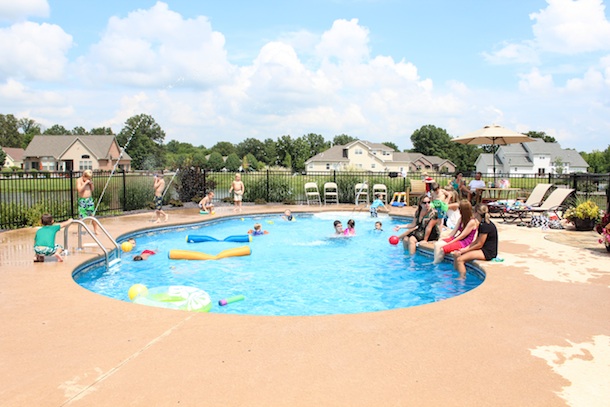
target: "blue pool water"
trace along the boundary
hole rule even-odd
[[[214,303],[211,313],[223,313],[261,315],[311,315],[344,314],[378,311],[409,307],[438,301],[462,294],[480,285],[483,280],[482,274],[472,268],[462,280],[449,262],[433,266],[431,256],[419,253],[411,257],[405,253],[401,244],[394,246],[388,243],[389,237],[397,233],[392,230],[394,225],[410,221],[380,216],[383,226],[383,232],[374,231],[374,219],[367,214],[344,212],[299,215],[296,222],[286,222],[278,215],[228,218],[186,227],[176,227],[130,235],[137,240],[137,247],[131,252],[121,254],[121,261],[107,270],[99,263],[77,270],[74,274],[75,282],[94,292],[128,302],[128,290],[134,284],[142,284],[150,288],[159,286],[180,285],[196,287],[206,291]],[[170,249],[193,250],[215,255],[221,251],[249,244],[251,256],[225,258],[218,260],[170,260],[168,254]],[[230,235],[244,235],[258,221],[269,234],[253,237],[251,243],[214,242],[186,243],[185,235],[207,235],[221,240]],[[349,218],[355,219],[357,235],[352,237],[334,237],[333,220],[340,219],[345,227]],[[218,300],[240,294],[245,296],[245,300],[222,307],[218,306]],[[132,261],[132,256],[148,249],[158,252],[145,261]]]

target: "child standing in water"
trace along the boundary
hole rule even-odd
[[[55,243],[56,233],[63,227],[68,225],[72,222],[72,218],[59,224],[55,224],[52,215],[48,214],[43,214],[41,218],[42,227],[36,232],[34,246],[35,257],[34,262],[44,262],[44,256],[54,256],[59,262],[63,262],[63,259],[61,255],[64,249],[62,245]]]

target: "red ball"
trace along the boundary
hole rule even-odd
[[[399,237],[397,236],[391,236],[389,239],[389,243],[393,245],[397,245],[399,242]]]

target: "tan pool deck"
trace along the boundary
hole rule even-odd
[[[32,263],[33,228],[0,233],[0,406],[447,406],[610,406],[610,257],[594,232],[530,229],[497,221],[500,237],[500,255],[505,262],[482,264],[488,276],[481,286],[465,295],[428,305],[376,313],[307,317],[266,317],[192,313],[141,306],[96,295],[73,283],[71,272],[94,253],[69,254],[65,262]],[[115,238],[126,232],[153,226],[150,213],[100,219]],[[202,221],[196,209],[171,210],[169,224]],[[246,207],[244,212],[282,212],[286,206]],[[230,207],[219,208],[217,216],[232,215]],[[293,211],[311,211],[314,207],[292,206]],[[409,208],[395,212],[411,213]]]

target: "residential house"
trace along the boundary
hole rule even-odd
[[[4,163],[4,167],[14,167],[23,168],[23,161],[24,149],[20,148],[0,147],[6,154],[6,158]]]
[[[65,135],[61,136],[39,135],[34,137],[24,152],[24,170],[32,169],[54,171],[83,171],[87,169],[96,170],[112,170],[119,159],[118,168],[126,171],[130,170],[131,158],[127,153],[122,153],[114,135]]]
[[[351,169],[374,172],[395,172],[405,175],[410,171],[425,171],[423,170],[454,172],[456,168],[452,161],[433,156],[427,156],[417,153],[405,153],[399,152],[383,144],[358,140],[344,145],[337,145],[312,157],[305,162],[306,171],[313,172],[337,171]]]
[[[577,151],[568,149],[562,149],[558,143],[548,143],[541,139],[537,139],[532,142],[499,146],[496,155],[496,161],[495,165],[497,174],[515,175],[516,174],[536,174],[540,175],[549,174],[566,174],[571,173],[586,172],[588,168],[588,164]],[[476,170],[485,173],[493,174],[493,154],[481,154],[475,162]]]

